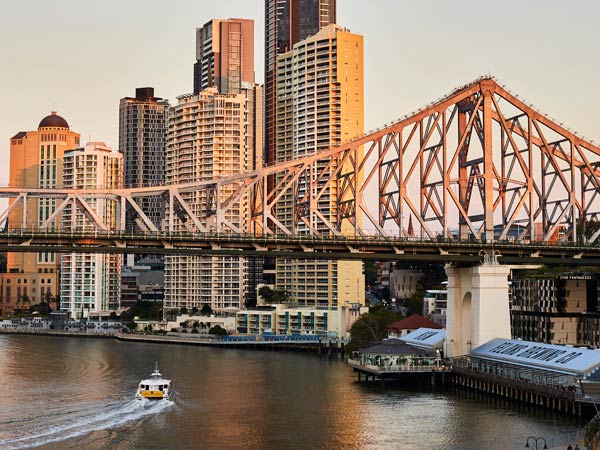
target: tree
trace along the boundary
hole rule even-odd
[[[55,309],[56,311],[60,311],[61,299],[60,294],[57,293],[54,297]]]
[[[142,301],[138,301],[126,311],[121,314],[121,317],[124,321],[133,320],[133,318],[137,316],[144,320],[155,320],[160,317],[161,304],[158,302]]]
[[[227,331],[219,325],[214,325],[214,326],[210,328],[209,333],[210,334],[214,335],[221,336],[227,335]]]
[[[273,291],[269,286],[264,285],[260,287],[258,291],[258,295],[263,298],[264,302],[268,304],[272,303],[272,299]]]
[[[418,314],[423,315],[423,303],[424,291],[419,290],[413,294],[407,299],[402,302],[407,309],[407,315]]]
[[[208,316],[212,315],[213,312],[211,307],[209,304],[205,303],[204,303],[200,311],[200,314],[204,316]]]
[[[278,289],[272,289],[268,286],[265,285],[260,287],[258,293],[264,300],[266,304],[276,303],[287,303],[290,299],[288,292],[284,290]]]
[[[180,309],[180,312],[183,316],[183,314],[187,314],[188,312],[187,308],[184,306],[183,305]]]
[[[194,306],[191,311],[193,316],[198,315],[199,310],[198,309],[196,306]]]
[[[376,261],[371,261],[369,260],[364,262],[365,285],[370,286],[374,285],[377,280],[377,266],[375,262]]]
[[[28,295],[27,294],[23,294],[21,297],[22,303],[22,309],[29,308],[30,308],[30,299]]]
[[[31,306],[30,311],[31,313],[36,312],[43,315],[47,315],[49,312],[49,304],[44,301],[43,301],[39,303],[39,304]]]
[[[55,301],[55,300],[50,291],[46,291],[43,297],[43,303],[45,300],[45,302],[47,306],[47,310],[45,313],[45,314],[49,314],[50,312],[51,306],[50,308],[51,303]]]
[[[402,315],[382,308],[375,308],[374,310],[361,316],[352,326],[350,330],[351,342],[349,346],[349,350],[362,348],[374,341],[378,341],[384,338],[387,334],[387,330],[390,324],[401,319]]]
[[[275,303],[286,303],[290,300],[289,295],[285,290],[284,290],[277,289],[273,290],[272,302]]]

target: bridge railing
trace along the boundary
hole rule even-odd
[[[567,248],[580,247],[600,247],[599,243],[560,241],[550,242],[525,239],[480,240],[473,237],[466,239],[460,239],[456,237],[440,237],[433,239],[411,236],[383,235],[327,234],[318,235],[300,234],[289,235],[281,233],[267,234],[170,231],[133,231],[110,230],[80,230],[53,228],[15,228],[0,230],[0,236],[17,237],[27,238],[44,236],[57,238],[82,239],[147,240],[165,239],[170,240],[197,240],[228,242],[296,242],[317,243],[321,242],[346,244],[351,245],[366,241],[373,243],[381,242],[385,244],[396,243],[406,243],[436,245],[450,244],[454,245],[493,246],[502,246],[563,247]]]

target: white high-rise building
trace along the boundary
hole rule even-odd
[[[120,286],[122,259],[121,254],[105,254],[71,253],[62,255],[61,261],[60,302],[61,310],[69,312],[73,318],[85,317],[91,313],[102,315],[118,310],[120,306],[121,292]],[[63,163],[63,187],[72,189],[122,188],[122,165],[123,157],[121,153],[113,151],[102,142],[91,142],[82,148],[65,151]],[[86,199],[96,215],[111,229],[116,229],[118,209],[115,200],[96,198],[98,199]],[[95,227],[82,211],[69,205],[64,208],[62,218],[63,230],[94,231]]]
[[[277,163],[313,154],[330,149],[363,134],[363,37],[337,25],[331,24],[321,29],[317,34],[295,44],[292,50],[277,57],[276,76],[276,87],[275,158]],[[278,259],[276,282],[278,288],[287,291],[293,301],[305,306],[341,306],[351,303],[364,304],[364,278],[361,261],[291,260]],[[343,232],[353,233],[353,225],[345,220],[339,223],[338,212],[337,185],[333,184],[327,187],[321,181],[324,191],[317,200],[320,215],[314,214],[309,219],[313,225],[328,234],[330,227],[338,227]],[[303,205],[291,193],[283,196],[276,205],[277,217],[289,229],[298,234],[308,233],[307,228],[302,222],[295,223],[296,211],[306,209],[307,205]],[[298,194],[301,199],[309,188],[301,176],[297,182]],[[326,163],[316,163],[316,173],[326,168]],[[332,174],[336,167],[329,168]]]
[[[216,88],[208,88],[196,95],[186,95],[178,98],[179,103],[170,109],[165,166],[165,179],[167,184],[191,183],[223,177],[245,171],[252,163],[249,156],[254,152],[247,149],[246,131],[248,116],[246,108],[247,96],[243,94],[220,94]],[[243,304],[246,279],[246,259],[232,256],[214,257],[167,255],[165,259],[165,308],[193,308],[208,304],[215,312],[227,309],[240,308]],[[214,229],[213,218],[206,213],[211,207],[207,192],[203,191],[181,193],[183,199],[207,229]],[[247,230],[248,210],[248,200],[244,199],[230,206],[225,215],[226,220],[243,231]],[[174,227],[180,231],[197,231],[189,220],[185,222],[177,217]],[[235,192],[233,185],[230,190],[221,193],[225,198]]]

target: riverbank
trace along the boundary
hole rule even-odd
[[[235,339],[229,340],[200,335],[179,333],[161,334],[133,333],[117,333],[79,332],[43,329],[39,330],[25,329],[21,330],[15,329],[0,329],[0,334],[87,338],[112,338],[125,342],[134,342],[169,345],[204,346],[216,348],[230,348],[254,350],[290,351],[315,353],[321,355],[343,359],[345,343],[344,341],[332,340],[325,338],[317,340],[314,336],[309,336],[305,339],[298,338],[287,340],[263,340],[240,337]]]
[[[339,357],[343,359],[345,343],[342,341],[324,339],[316,341],[312,335],[305,340],[300,339],[290,340],[258,340],[254,339],[242,340],[223,340],[209,337],[194,335],[188,335],[182,336],[182,334],[174,335],[131,334],[117,333],[114,337],[120,341],[131,342],[139,342],[156,344],[179,345],[206,346],[218,348],[231,348],[255,350],[302,351],[316,353],[320,355],[326,355],[330,357]]]
[[[68,337],[87,338],[114,338],[114,334],[106,333],[94,333],[78,332],[55,330],[50,330],[46,329],[40,330],[30,330],[0,329],[0,335],[4,334],[9,335],[25,335],[48,336]]]

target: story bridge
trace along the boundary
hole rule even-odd
[[[390,243],[395,253],[436,246],[427,242],[443,242],[441,253],[454,248],[461,254],[465,240],[484,249],[498,245],[505,251],[513,247],[531,248],[531,254],[545,256],[553,253],[542,249],[555,245],[565,249],[560,255],[577,257],[594,256],[600,232],[597,220],[600,209],[600,148],[519,99],[490,77],[483,77],[390,124],[327,151],[253,171],[195,183],[133,189],[93,190],[0,188],[0,198],[9,199],[9,206],[0,212],[3,249],[11,245],[36,248],[74,245],[81,251],[88,236],[90,244],[102,248],[144,247],[185,252],[187,247],[233,250],[236,242],[242,250],[261,252],[260,248],[322,252],[340,250],[339,241],[348,241],[347,253],[374,253],[380,243]],[[140,203],[150,197],[160,197],[164,205],[163,222],[159,227],[148,218]],[[79,210],[87,219],[84,236],[62,220],[65,210]],[[30,215],[36,212],[39,199],[53,200],[52,210],[32,228]],[[242,201],[248,204],[248,219],[233,221],[228,212]],[[97,212],[97,203],[112,203],[115,212],[106,218]],[[282,199],[293,200],[293,217],[283,217]],[[126,215],[134,215],[135,228],[126,231]],[[212,244],[193,245],[194,241]]]
[[[448,355],[460,355],[467,342],[473,346],[487,337],[504,337],[509,326],[505,264],[540,262],[551,264],[597,264],[599,260],[600,148],[515,95],[491,77],[482,77],[398,120],[323,152],[234,175],[195,183],[133,189],[91,190],[0,188],[0,199],[8,199],[8,206],[0,215],[0,250],[11,251],[184,253],[188,254],[360,259],[405,259],[466,263],[449,268],[449,336],[456,347]],[[143,201],[158,196],[164,204],[163,222],[157,226],[144,212]],[[63,218],[75,211],[86,217],[85,227],[78,227]],[[43,219],[31,224],[41,199],[50,207]],[[100,213],[97,205],[111,205],[112,214]],[[242,204],[246,213],[238,214]]]

